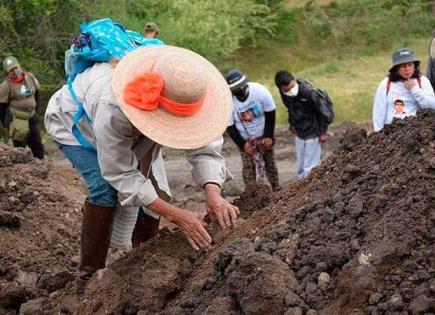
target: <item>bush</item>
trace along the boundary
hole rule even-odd
[[[335,4],[328,7],[320,7],[316,2],[312,1],[303,9],[303,20],[304,36],[311,38],[311,41],[326,45],[340,47],[349,45],[362,47],[367,46],[382,48],[390,48],[393,43],[410,36],[427,36],[435,25],[435,19],[429,9],[429,3],[424,0],[354,0],[345,2],[339,6]]]

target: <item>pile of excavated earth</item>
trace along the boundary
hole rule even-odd
[[[382,132],[369,134],[364,129],[353,128],[344,133],[338,148],[304,180],[291,183],[278,192],[272,194],[267,187],[250,187],[235,201],[243,216],[231,230],[221,232],[212,221],[208,227],[216,243],[209,253],[193,251],[178,230],[161,230],[159,236],[145,243],[97,274],[90,282],[86,295],[79,301],[74,296],[74,282],[67,282],[73,275],[71,259],[78,249],[79,204],[72,203],[74,190],[83,198],[82,186],[68,182],[67,175],[60,174],[42,162],[33,161],[10,148],[0,147],[0,231],[1,235],[0,314],[13,314],[24,307],[41,307],[49,313],[100,314],[308,314],[435,314],[435,111],[421,111],[416,118],[408,118],[386,126]],[[62,276],[68,278],[54,289],[49,285]],[[5,290],[21,292],[20,296],[5,298]],[[31,284],[20,279],[35,276]]]

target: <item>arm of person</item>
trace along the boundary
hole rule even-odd
[[[98,160],[104,179],[122,195],[124,199],[120,200],[121,206],[130,206],[137,207],[144,206],[168,219],[169,221],[178,225],[187,238],[189,242],[194,249],[198,249],[202,247],[207,249],[211,248],[211,239],[204,227],[204,222],[192,213],[184,209],[179,208],[166,202],[159,198],[157,193],[154,188],[150,179],[145,177],[137,168],[138,162],[132,150],[133,140],[133,126],[121,111],[118,106],[102,100],[98,105],[96,114],[93,123],[96,141]]]
[[[276,115],[276,105],[270,92],[266,87],[263,87],[261,97],[261,104],[263,108],[265,117],[265,125],[263,135],[263,144],[266,148],[270,148],[273,144],[274,140],[274,134]]]
[[[220,137],[208,145],[198,149],[186,150],[186,156],[188,161],[192,166],[192,176],[197,185],[204,188],[206,193],[206,209],[210,216],[217,220],[222,229],[225,229],[231,226],[235,221],[239,212],[238,208],[233,206],[222,197],[221,192],[221,187],[226,180],[228,171],[226,170],[224,159],[220,152],[223,144],[223,137]]]
[[[426,77],[422,76],[421,79],[421,87],[417,84],[414,85],[410,90],[411,94],[412,92],[413,97],[419,105],[423,108],[428,108],[435,109],[435,96],[434,91],[430,82]]]
[[[386,89],[387,79],[384,79],[379,85],[376,92],[373,105],[372,119],[373,121],[373,130],[376,132],[382,130],[386,122],[387,116],[387,98]]]
[[[4,80],[0,85],[0,106],[8,106],[9,104],[9,84],[7,80]]]
[[[242,137],[240,133],[237,129],[235,125],[235,124],[232,125],[227,127],[227,131],[231,138],[238,147],[242,150],[244,150],[244,146],[246,142]]]
[[[429,57],[428,62],[427,72],[427,76],[429,80],[431,83],[433,89],[435,89],[435,59],[431,57]]]
[[[41,87],[39,82],[33,74],[34,73],[28,72],[25,74],[28,75],[31,79],[33,83],[35,88],[35,92],[34,96],[36,104],[36,108],[35,109],[36,113],[40,114],[42,109],[41,99],[40,95],[40,91]]]

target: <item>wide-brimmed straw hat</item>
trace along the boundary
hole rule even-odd
[[[201,56],[189,50],[167,45],[162,46],[151,46],[139,48],[129,53],[121,59],[114,71],[112,83],[112,89],[121,109],[133,125],[145,136],[162,145],[179,149],[193,149],[207,145],[222,135],[226,128],[232,111],[232,99],[226,81],[214,65]]]

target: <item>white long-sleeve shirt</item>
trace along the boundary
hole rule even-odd
[[[419,108],[430,108],[435,109],[435,94],[429,80],[425,76],[421,76],[421,88],[416,79],[414,79],[416,84],[411,90],[406,89],[403,81],[391,82],[390,88],[387,95],[387,91],[388,77],[381,81],[377,89],[373,106],[373,125],[374,131],[382,130],[385,124],[390,124],[394,117],[401,118],[409,116],[414,116]],[[400,99],[404,104],[404,112],[397,112],[397,108],[395,108],[395,102]]]
[[[133,136],[134,127],[121,110],[112,92],[111,84],[113,69],[109,63],[98,63],[77,76],[74,81],[74,90],[92,121],[90,124],[84,119],[80,120],[79,127],[81,132],[97,151],[98,160],[104,179],[117,190],[121,205],[133,207],[147,206],[155,200],[158,196],[157,188],[169,197],[170,193],[163,162],[160,145],[146,137],[142,137],[136,142]],[[67,145],[80,145],[72,133],[73,118],[78,109],[66,85],[65,85],[51,97],[45,115],[45,125],[47,132],[56,142]],[[208,182],[212,182],[221,185],[229,175],[225,166],[224,159],[220,153],[224,138],[220,137],[205,147],[185,151],[187,159],[192,166],[192,175],[196,183],[201,186]],[[157,182],[158,187],[154,187],[150,178],[146,177],[137,169],[138,161],[148,154],[152,154],[151,171]]]

